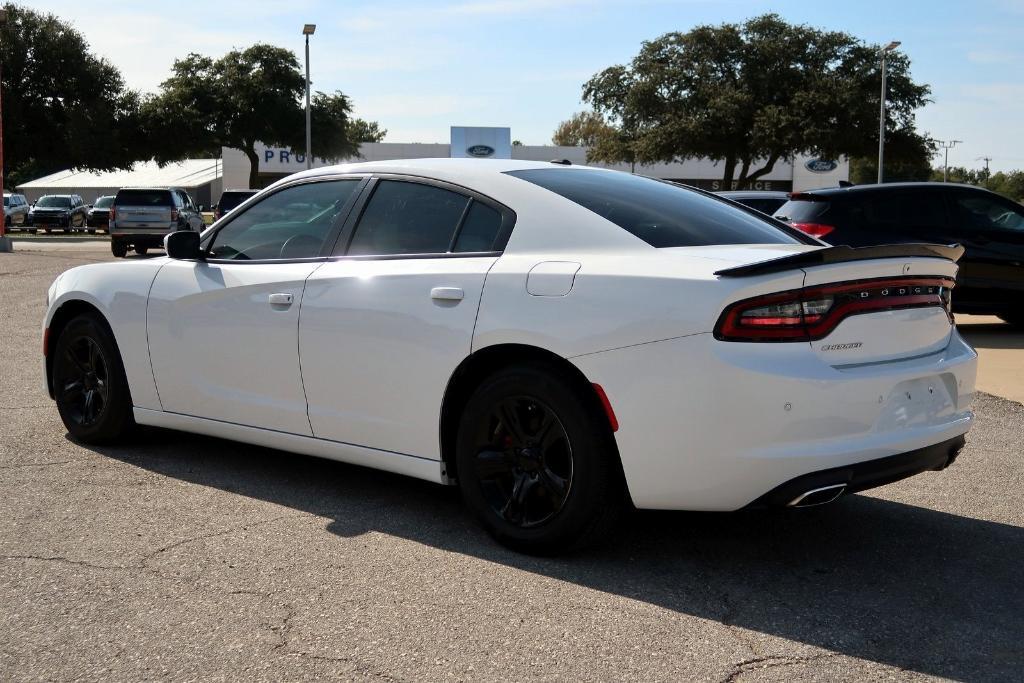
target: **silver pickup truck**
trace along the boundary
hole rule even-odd
[[[110,210],[109,227],[112,254],[117,257],[125,257],[130,246],[138,254],[145,254],[150,247],[162,247],[164,237],[171,232],[182,230],[202,231],[204,227],[202,215],[186,191],[178,188],[122,188],[117,194]]]

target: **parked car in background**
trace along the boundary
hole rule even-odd
[[[1016,326],[1024,326],[1024,206],[994,193],[973,186],[941,183],[894,183],[823,189],[791,194],[790,200],[776,211],[775,217],[831,244],[856,246],[921,242],[964,245],[965,253],[960,260],[953,305],[955,312],[996,315]]]
[[[107,230],[109,233],[109,221],[110,207],[112,206],[115,196],[111,195],[98,197],[87,213],[87,223],[90,233],[95,233],[97,229]]]
[[[145,254],[150,247],[163,247],[163,238],[170,232],[188,230],[200,233],[205,226],[201,213],[187,192],[179,188],[124,188],[119,190],[110,208],[109,221],[109,232],[111,236],[111,249],[114,256],[124,257],[131,246],[137,254]]]
[[[4,219],[5,228],[9,230],[14,229],[27,229],[33,233],[36,231],[27,225],[30,207],[24,195],[13,193],[3,193]]]
[[[495,538],[520,550],[548,553],[605,537],[630,501],[638,508],[708,510],[815,505],[952,463],[971,425],[977,356],[953,327],[947,304],[961,247],[900,245],[860,250],[830,247],[764,215],[695,189],[611,170],[514,160],[422,159],[333,166],[306,171],[279,181],[202,233],[174,232],[166,236],[167,259],[83,265],[59,277],[48,290],[43,347],[46,386],[71,437],[90,444],[124,438],[135,423],[196,432],[378,468],[461,487],[463,499]]]
[[[768,215],[773,215],[777,209],[787,202],[789,198],[789,193],[781,191],[750,191],[725,191],[717,192],[718,195],[749,207]]]
[[[258,193],[258,190],[242,189],[230,189],[223,192],[218,202],[214,207],[214,220],[218,220],[248,199]]]
[[[76,229],[85,229],[87,222],[87,208],[80,196],[75,193],[65,195],[46,195],[40,198],[31,208],[28,215],[29,224],[35,229],[44,229],[46,233],[50,233],[55,229],[61,229],[64,233],[69,233]]]

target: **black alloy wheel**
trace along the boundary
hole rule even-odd
[[[122,363],[113,336],[104,322],[93,315],[85,314],[70,321],[60,334],[53,348],[52,387],[59,414],[70,434],[78,440],[87,443],[108,443],[128,433],[134,424],[130,394]]]
[[[609,539],[628,501],[613,433],[592,387],[560,365],[537,362],[505,367],[483,380],[466,402],[459,423],[455,452],[455,473],[465,502],[488,532],[500,543],[519,551],[547,556]]]
[[[109,373],[107,364],[96,340],[86,334],[76,337],[64,346],[62,356],[54,361],[60,365],[60,381],[56,388],[61,403],[70,419],[82,427],[89,427],[96,424],[108,403],[109,395]]]
[[[479,445],[475,458],[476,477],[493,512],[510,524],[523,528],[534,527],[545,523],[562,510],[571,490],[573,474],[573,451],[564,427],[551,409],[539,400],[524,396],[508,398],[494,405],[487,419],[480,424]]]

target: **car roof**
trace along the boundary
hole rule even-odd
[[[935,182],[898,182],[879,184],[854,185],[843,187],[831,187],[805,190],[793,193],[793,199],[799,199],[799,195],[810,195],[826,197],[854,196],[860,194],[886,192],[892,192],[910,189],[925,189],[931,191],[961,189],[984,192],[989,192],[983,188],[967,184]]]
[[[559,163],[501,159],[441,158],[421,158],[362,162],[314,168],[295,174],[292,178],[321,176],[348,173],[389,173],[426,176],[458,183],[463,182],[470,183],[475,180],[515,171],[548,168],[575,169],[593,172],[618,172],[594,167]]]
[[[258,193],[260,190],[252,189],[239,188],[237,189],[226,189],[222,191],[222,194],[231,192],[242,193]]]

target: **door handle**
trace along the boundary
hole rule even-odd
[[[454,287],[435,287],[431,289],[431,298],[436,300],[461,301],[465,295],[462,288]]]
[[[273,293],[268,296],[269,305],[274,306],[289,307],[293,301],[293,295],[290,293]]]

